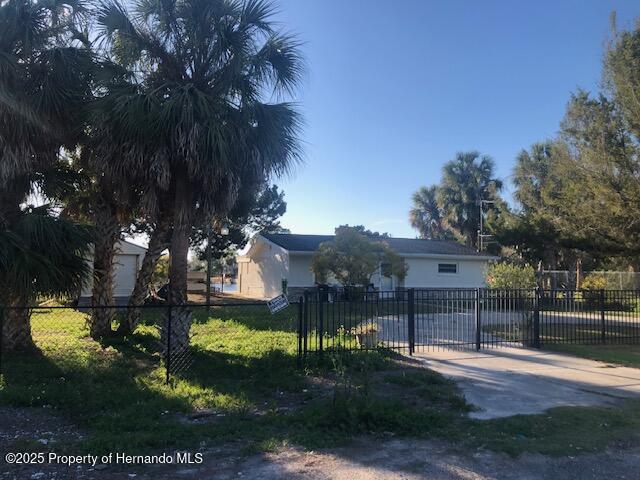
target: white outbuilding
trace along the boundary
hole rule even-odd
[[[238,271],[238,293],[245,297],[262,299],[275,297],[283,292],[285,288],[289,296],[294,298],[301,294],[304,290],[315,286],[316,280],[311,268],[311,258],[321,243],[333,239],[334,235],[258,234],[251,241],[245,254],[237,257]],[[476,251],[457,242],[401,238],[385,238],[384,241],[408,264],[408,271],[405,279],[374,274],[371,280],[374,286],[380,290],[387,291],[399,288],[476,288],[485,286],[485,276],[488,263],[497,258]]]
[[[116,252],[114,260],[114,300],[116,305],[122,305],[127,303],[135,285],[136,277],[147,249],[128,241],[122,240],[116,244]],[[81,291],[79,303],[85,305],[90,303],[92,291],[92,283],[88,282]],[[93,265],[92,258],[88,258],[88,262]]]

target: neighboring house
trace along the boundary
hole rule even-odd
[[[287,285],[287,293],[294,299],[305,290],[315,285],[315,277],[310,267],[313,254],[321,243],[334,239],[332,235],[260,234],[253,237],[245,254],[237,257],[238,271],[238,294],[253,298],[271,298],[283,292],[283,285]],[[488,262],[498,258],[479,254],[474,250],[455,242],[399,238],[385,238],[384,241],[403,258],[408,266],[408,273],[402,281],[396,278],[383,277],[378,272],[372,276],[372,284],[380,290],[393,290],[397,288],[472,288],[485,286],[485,273]]]
[[[116,253],[114,261],[114,301],[116,305],[122,305],[127,303],[135,285],[137,272],[139,269],[147,249],[127,241],[123,240],[116,244]],[[89,305],[92,293],[92,284],[90,281],[82,290],[79,301],[79,305]],[[92,258],[88,258],[88,262],[93,265]]]

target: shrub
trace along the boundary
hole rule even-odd
[[[588,290],[601,290],[607,288],[607,280],[606,276],[598,274],[588,274],[584,279],[581,285],[581,289]]]
[[[515,289],[536,288],[536,279],[535,270],[530,266],[520,266],[508,263],[494,263],[489,266],[486,276],[487,285],[491,288],[510,289]]]

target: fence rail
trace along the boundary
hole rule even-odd
[[[472,349],[495,348],[506,346],[540,347],[546,344],[563,343],[640,343],[640,290],[554,290],[532,289],[408,289],[385,292],[363,292],[345,297],[327,295],[320,292],[306,292],[300,300],[299,354],[320,353],[329,350],[365,350],[384,348],[409,353],[447,348]]]
[[[307,292],[295,303],[273,316],[264,302],[220,303],[209,307],[203,304],[87,307],[43,306],[0,306],[0,374],[7,357],[5,347],[16,335],[15,325],[25,325],[36,347],[45,354],[62,360],[89,352],[93,357],[100,358],[99,350],[111,347],[135,354],[144,353],[144,358],[155,368],[163,368],[166,383],[175,375],[186,375],[190,369],[205,368],[199,359],[204,359],[213,339],[227,334],[223,323],[230,319],[243,325],[236,335],[252,335],[266,328],[284,332],[291,342],[289,349],[301,360],[306,355],[338,350],[345,351],[387,349],[409,354],[440,349],[487,349],[505,347],[540,347],[545,345],[570,343],[597,344],[640,343],[640,290],[599,290],[595,291],[520,289],[408,289],[393,291]],[[89,325],[95,316],[106,318],[114,331],[128,314],[139,314],[139,325],[136,330],[135,345],[123,343],[122,338],[91,340]]]

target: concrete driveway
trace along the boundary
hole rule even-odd
[[[448,377],[455,379],[468,401],[480,409],[470,415],[475,418],[485,419],[522,414],[532,414],[541,413],[550,408],[562,406],[582,406],[613,405],[627,398],[640,398],[640,369],[617,366],[563,354],[522,348],[501,348],[489,351],[462,351],[448,350],[420,353],[415,356],[423,361],[425,365]]]

